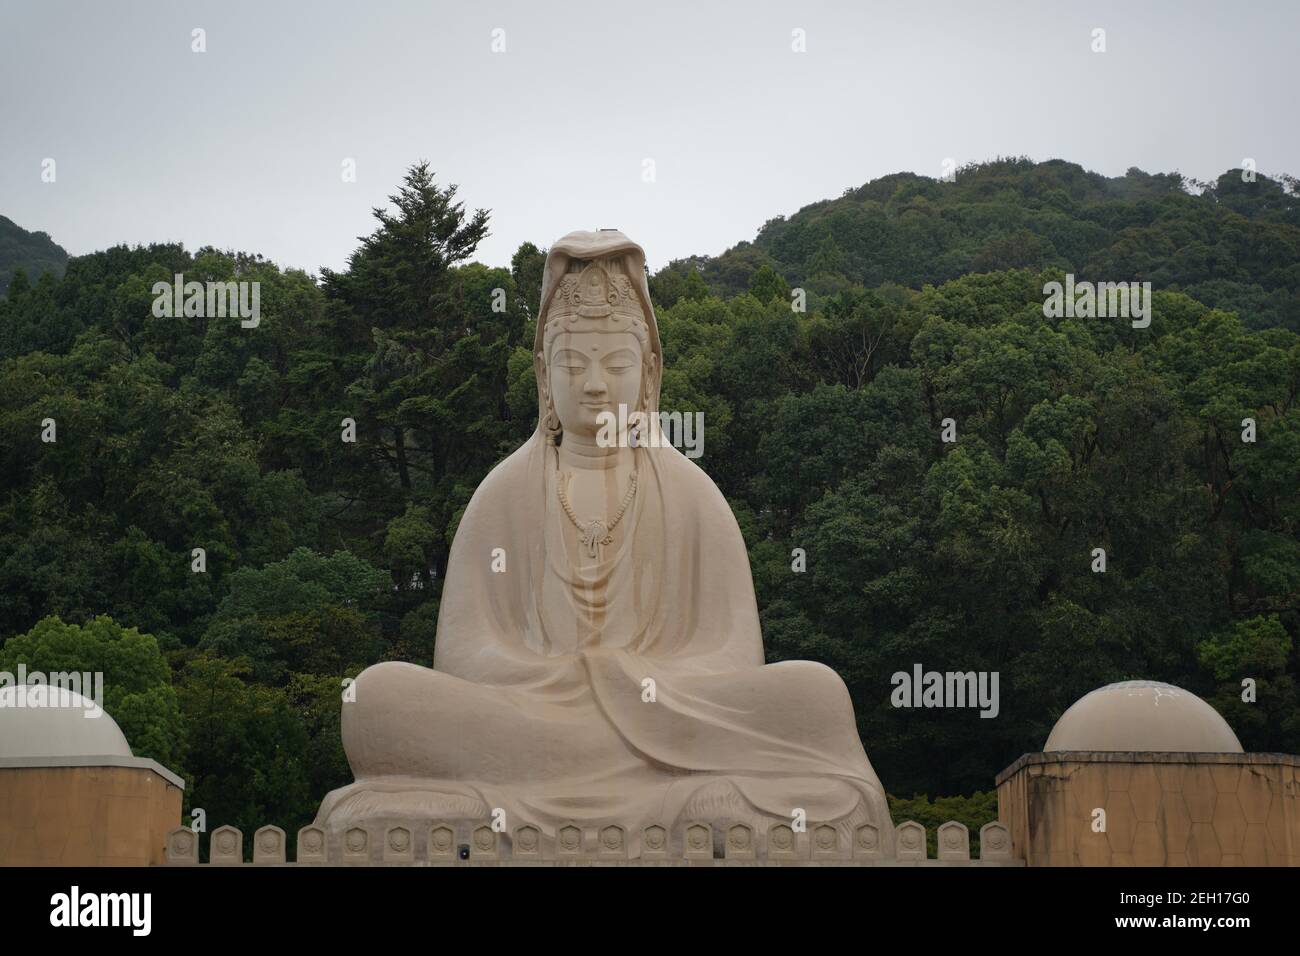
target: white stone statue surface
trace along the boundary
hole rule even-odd
[[[343,704],[341,736],[356,782],[326,796],[315,823],[334,834],[357,824],[377,827],[423,820],[487,820],[504,810],[506,834],[528,823],[552,841],[560,826],[625,828],[632,857],[639,854],[642,827],[704,820],[723,828],[742,822],[761,834],[798,816],[837,827],[844,847],[864,823],[879,829],[882,855],[893,858],[893,830],[885,795],[858,737],[849,693],[835,671],[814,662],[764,663],[759,620],[745,544],[727,502],[707,475],[669,443],[646,439],[657,422],[662,355],[640,247],[618,231],[573,232],[555,243],[547,258],[534,351],[540,409],[538,428],[527,442],[491,471],[472,497],[454,538],[437,627],[434,670],[402,662],[373,665],[357,677],[354,702]],[[610,441],[601,413],[617,416],[620,404],[651,414],[641,434]]]

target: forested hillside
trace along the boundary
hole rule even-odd
[[[1215,183],[1201,183],[1173,174],[1150,175],[1133,168],[1123,177],[1107,178],[1062,160],[1036,164],[1026,159],[1008,159],[957,169],[953,183],[905,173],[885,177],[766,224],[753,242],[743,242],[716,259],[700,258],[675,264],[679,274],[689,265],[700,268],[711,291],[726,296],[746,291],[756,270],[768,264],[790,282],[828,296],[857,284],[873,287],[889,282],[914,288],[948,281],[968,273],[1015,269],[1058,269],[1088,280],[1142,280],[1168,291],[1181,291],[1212,307],[1239,310],[1250,328],[1281,326],[1300,331],[1300,201],[1293,176],[1244,182],[1241,169],[1226,171]]]
[[[729,499],[748,544],[770,660],[810,657],[837,668],[853,694],[864,746],[891,793],[953,795],[990,789],[994,775],[1023,752],[1039,749],[1061,710],[1098,684],[1137,676],[1179,683],[1215,702],[1250,750],[1300,752],[1300,480],[1300,214],[1294,179],[1245,181],[1231,170],[1209,187],[1137,172],[1110,180],[1071,165],[1011,160],[964,169],[952,184],[900,173],[768,223],[756,238],[717,257],[676,262],[651,277],[665,349],[664,409],[705,414],[704,466]],[[284,271],[254,255],[166,245],[112,249],[71,260],[64,275],[17,284],[0,303],[0,641],[0,665],[107,670],[106,704],[136,747],[188,776],[187,802],[222,824],[302,826],[326,791],[351,779],[338,740],[340,680],[381,659],[431,663],[440,590],[456,521],[479,480],[533,430],[537,411],[529,349],[545,250],[526,242],[505,269],[471,261],[488,223],[417,165],[342,273]],[[928,670],[999,671],[1002,709],[995,720],[971,710],[899,710],[890,705],[891,675],[919,663]],[[1153,322],[1142,330],[1121,319],[1044,318],[1043,285],[1071,271],[1080,279],[1153,282]],[[152,286],[180,271],[189,279],[261,282],[261,321],[154,317]],[[793,287],[808,290],[807,312],[791,309]],[[1257,681],[1257,702],[1241,701],[1242,679]],[[506,312],[491,310],[494,288],[506,290]],[[791,571],[795,548],[807,552],[806,572]],[[1094,548],[1106,549],[1106,572],[1094,572]],[[205,571],[193,571],[193,548],[205,549]],[[957,441],[940,440],[950,417]],[[350,417],[357,441],[341,440]]]
[[[0,296],[6,293],[17,272],[22,271],[23,277],[20,282],[34,280],[48,270],[58,276],[62,274],[68,259],[66,251],[58,245],[44,232],[27,232],[5,216],[0,215]]]

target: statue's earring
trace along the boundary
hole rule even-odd
[[[654,393],[657,370],[657,362],[655,356],[652,352],[643,375],[641,403],[643,411],[648,415],[652,414],[651,407]]]
[[[654,380],[655,361],[652,353],[643,370],[640,403],[640,414],[637,418],[635,429],[637,445],[653,445],[658,441],[657,420],[652,422],[652,416],[656,416],[657,409],[652,409],[652,401],[655,389]]]
[[[544,426],[546,433],[546,439],[548,443],[554,445],[562,432],[562,427],[548,393],[546,399],[546,415]]]

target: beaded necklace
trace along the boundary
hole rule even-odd
[[[585,524],[579,519],[571,505],[566,490],[573,476],[571,472],[564,472],[557,484],[557,493],[564,512],[572,523],[582,533],[582,544],[587,550],[588,557],[595,559],[597,552],[597,544],[606,546],[612,543],[614,529],[618,526],[635,495],[637,484],[637,473],[634,469],[630,475],[628,487],[618,510],[611,520],[593,519]]]

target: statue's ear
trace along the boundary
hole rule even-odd
[[[652,350],[645,360],[643,394],[643,405],[648,411],[650,403],[650,397],[656,393],[659,385],[661,370],[659,366],[659,357]]]
[[[555,411],[549,391],[549,381],[546,373],[545,356],[544,352],[539,352],[534,354],[534,365],[539,385],[543,406],[540,412],[542,426],[551,437],[555,436],[560,430],[560,423]]]
[[[542,385],[544,391],[547,386],[547,382],[544,352],[537,352],[534,356],[534,362],[535,372],[539,381]]]

